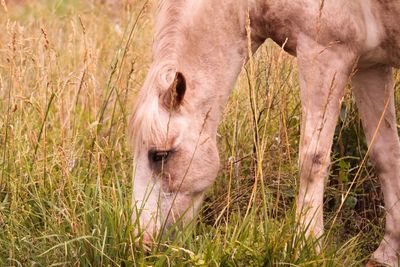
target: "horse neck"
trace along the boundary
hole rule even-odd
[[[247,57],[246,10],[244,1],[230,0],[226,1],[198,0],[184,1],[184,5],[176,1],[175,9],[165,4],[160,10],[156,36],[153,47],[153,62],[171,62],[172,67],[183,73],[186,78],[188,86],[188,91],[185,96],[185,101],[204,116],[209,116],[206,126],[210,134],[215,135],[222,110],[228,98],[235,81]]]

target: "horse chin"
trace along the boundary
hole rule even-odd
[[[170,203],[167,203],[168,207],[165,211],[168,211],[168,214],[165,212],[164,215],[169,215],[163,218],[168,218],[168,222],[179,225],[184,226],[194,218],[196,217],[200,206],[202,202],[202,198],[199,198],[197,194],[182,193],[178,193],[177,195],[172,198]]]
[[[139,232],[138,229],[134,229],[135,243],[136,247],[140,248],[143,247],[147,252],[151,251],[152,247],[157,243],[158,236],[156,235],[157,231],[155,229],[154,224],[150,225],[148,223],[147,227]]]
[[[201,206],[204,195],[203,191],[202,193],[193,193],[189,194],[179,193],[175,195],[170,199],[165,199],[164,208],[161,215],[162,221],[158,234],[162,234],[162,239],[167,240],[172,240],[176,237],[177,233],[185,230],[190,227],[194,226]]]

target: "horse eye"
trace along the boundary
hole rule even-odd
[[[166,161],[168,158],[170,154],[170,151],[164,151],[150,150],[149,153],[149,158],[150,158],[152,162],[157,162]]]

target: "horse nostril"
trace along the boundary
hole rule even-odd
[[[149,246],[150,245],[153,243],[153,239],[152,235],[147,232],[146,231],[143,235],[143,242],[144,244]]]
[[[146,253],[148,253],[151,251],[154,244],[154,240],[153,236],[149,233],[148,232],[144,232],[141,238],[137,234],[137,237],[135,241],[135,246],[138,248],[143,248]]]

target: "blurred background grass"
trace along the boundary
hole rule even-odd
[[[325,196],[326,229],[330,230],[321,253],[315,253],[312,240],[305,243],[302,234],[297,234],[293,205],[297,190],[297,155],[301,116],[296,60],[268,41],[256,54],[251,71],[242,71],[225,111],[218,137],[222,167],[215,185],[210,189],[196,225],[180,232],[174,241],[162,240],[159,245],[148,250],[142,245],[136,246],[130,216],[131,181],[133,160],[126,134],[128,118],[137,92],[144,79],[150,63],[150,49],[156,2],[139,0],[36,1],[8,0],[0,8],[0,179],[0,266],[7,266],[287,266],[360,266],[379,243],[384,224],[381,192],[373,169],[369,164],[359,166],[366,151],[361,125],[348,87],[335,135],[332,163]],[[346,200],[342,199],[354,180],[355,184]],[[400,81],[396,72],[396,88]],[[346,205],[338,210],[343,200]],[[354,176],[360,167],[360,176]],[[337,213],[339,218],[331,224]]]

